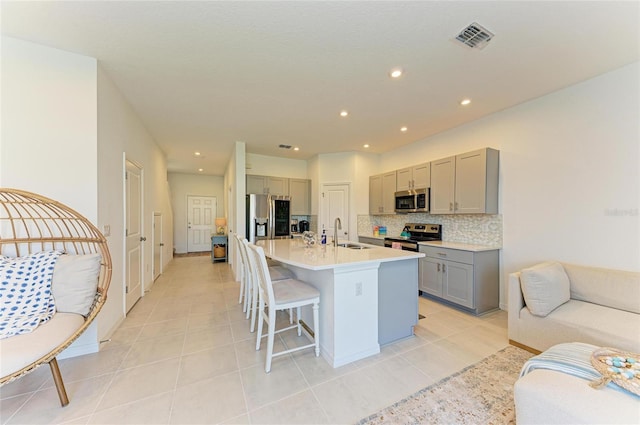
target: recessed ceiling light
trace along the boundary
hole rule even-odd
[[[294,147],[294,151],[299,151],[299,147]]]
[[[396,79],[402,76],[403,74],[403,70],[400,68],[394,68],[389,72],[390,77]]]
[[[405,127],[401,127],[400,131],[402,132],[406,132],[408,129],[406,126]]]
[[[344,110],[340,112],[340,116],[343,117],[349,116],[347,115],[349,114],[348,111]]]
[[[471,100],[467,98],[468,99],[464,99],[459,103],[464,106],[471,104]]]
[[[363,146],[364,148],[368,148],[371,146],[368,144],[364,144]]]
[[[194,151],[194,155],[196,156],[200,156],[201,154],[201,153],[196,151],[195,153]]]
[[[204,171],[203,168],[199,168],[198,170],[199,172],[203,172]]]

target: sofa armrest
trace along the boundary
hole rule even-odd
[[[521,273],[519,272],[509,273],[508,294],[508,333],[509,339],[516,341],[518,340],[518,321],[520,317],[520,312],[525,305],[523,294],[521,289],[520,278]]]

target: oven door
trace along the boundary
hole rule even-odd
[[[384,242],[384,246],[389,248],[393,248],[393,243],[399,243],[403,251],[404,250],[410,251],[414,252],[418,252],[419,251],[417,243],[413,241],[401,240],[392,239],[388,238],[385,238]]]

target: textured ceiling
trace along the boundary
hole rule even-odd
[[[638,60],[640,56],[640,3],[604,1],[566,2],[455,2],[449,1],[389,2],[1,2],[2,34],[94,57],[130,103],[167,156],[169,170],[194,173],[201,167],[206,174],[222,175],[235,141],[245,141],[247,152],[305,160],[322,152],[364,151],[363,144],[370,144],[369,152],[385,152]],[[496,34],[484,50],[472,50],[453,41],[458,32],[475,21]],[[391,80],[387,73],[394,66],[401,66],[406,72],[400,80]],[[279,143],[300,147],[297,152],[278,149]],[[468,107],[458,105],[465,96],[473,100]],[[342,108],[350,112],[348,119],[338,116]],[[205,159],[194,158],[193,151],[201,151]],[[408,126],[406,134],[399,131],[401,126]]]

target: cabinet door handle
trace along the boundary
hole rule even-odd
[[[445,264],[442,264],[442,272],[445,273],[446,272],[445,268]]]
[[[449,211],[453,211],[453,204],[454,203],[450,202],[450,206]]]
[[[438,252],[437,254],[442,257],[446,257],[447,255],[446,253]]]
[[[455,202],[454,210],[458,210],[458,202]]]
[[[437,263],[437,272],[440,272],[440,265],[441,267],[440,263]]]

